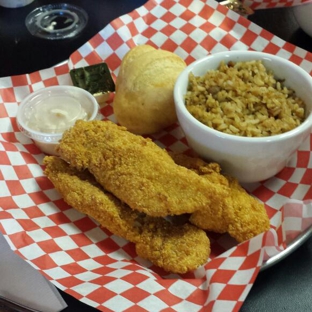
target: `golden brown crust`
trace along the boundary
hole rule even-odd
[[[203,229],[220,233],[228,233],[240,243],[270,229],[270,222],[263,203],[250,195],[246,191],[235,178],[222,175],[220,166],[215,163],[208,163],[196,157],[191,157],[181,154],[170,154],[175,162],[192,170],[203,177],[214,183],[216,187],[219,185],[228,189],[228,196],[225,197],[206,208],[195,212],[190,217],[190,222]]]
[[[192,157],[182,154],[170,153],[170,155],[176,163],[191,170],[213,184],[216,188],[227,189],[227,193],[224,197],[215,199],[212,204],[191,214],[189,221],[202,229],[219,233],[226,233],[228,230],[229,221],[231,218],[231,210],[229,210],[230,204],[230,192],[228,180],[221,174],[221,168],[219,164],[215,163],[207,163],[203,160],[197,157]]]
[[[87,122],[79,120],[72,128],[65,132],[59,146],[58,151],[61,157],[79,170],[88,169],[102,186],[121,200],[128,204],[131,208],[151,216],[160,216],[177,215],[189,213],[209,207],[227,194],[227,190],[220,186],[216,186],[208,180],[185,168],[175,164],[167,152],[148,139],[133,134],[109,121],[92,121]]]
[[[180,226],[175,226],[167,222],[162,219],[158,219],[158,222],[152,221],[147,223],[142,232],[140,241],[136,245],[136,252],[143,258],[148,259],[159,267],[166,268],[167,271],[174,272],[185,273],[198,267],[206,262],[210,253],[210,243],[205,232],[203,231],[198,231],[198,228],[188,223],[186,223]]]
[[[232,204],[231,207],[233,211],[230,224],[227,232],[239,242],[247,240],[263,232],[269,230],[270,226],[270,222],[266,211],[263,203],[262,203],[255,198],[248,194],[245,189],[242,188],[236,179],[228,177],[230,183]]]
[[[140,232],[139,228],[135,226],[139,214],[135,212],[110,193],[102,189],[91,174],[87,170],[79,171],[74,168],[69,166],[66,162],[61,159],[54,156],[47,156],[44,158],[45,170],[45,174],[51,181],[58,192],[61,193],[65,201],[81,212],[87,214],[96,220],[114,234],[121,236],[131,241],[135,241]]]
[[[66,162],[59,158],[54,156],[48,156],[44,158],[45,169],[45,173],[68,204],[93,218],[106,228],[113,233],[126,239],[136,244],[136,248],[138,255],[149,260],[156,265],[167,271],[175,273],[185,273],[195,269],[206,262],[210,253],[210,245],[208,237],[204,231],[190,224],[176,225],[170,223],[162,218],[155,218],[147,216],[131,209],[111,194],[103,190],[88,171],[79,171],[69,166]]]

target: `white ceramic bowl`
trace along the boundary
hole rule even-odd
[[[245,51],[231,51],[229,52],[222,52],[208,56],[198,60],[191,64],[181,73],[176,82],[174,89],[174,98],[177,115],[180,125],[184,132],[190,147],[206,160],[210,160],[218,162],[225,172],[235,177],[241,182],[249,183],[261,181],[272,177],[284,168],[290,158],[307,138],[311,132],[312,120],[312,77],[304,70],[290,61],[274,55],[259,52]],[[211,69],[215,69],[219,66],[220,62],[257,60],[255,59],[261,59],[266,68],[273,70],[275,77],[285,80],[284,84],[296,91],[297,95],[305,101],[306,105],[306,119],[300,126],[288,132],[282,134],[266,137],[244,137],[227,134],[213,129],[206,126],[193,117],[185,107],[184,96],[187,90],[189,73],[193,72],[195,76],[201,76]]]
[[[305,33],[307,33],[311,38],[312,36],[312,3],[306,3],[308,4],[303,4],[297,5],[292,8],[294,15],[299,25]]]
[[[21,132],[33,140],[38,147],[46,154],[58,155],[55,149],[65,130],[72,126],[77,119],[92,120],[97,119],[99,115],[99,106],[93,95],[86,91],[80,88],[72,86],[51,86],[34,92],[29,95],[20,103],[17,114],[17,124]]]

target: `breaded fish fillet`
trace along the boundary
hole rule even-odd
[[[181,154],[176,154],[172,153],[171,156],[176,163],[192,170],[201,176],[218,185],[228,188],[228,197],[222,200],[213,208],[209,207],[195,212],[190,216],[190,222],[203,229],[220,233],[228,233],[240,243],[270,229],[270,222],[263,203],[250,195],[246,191],[235,178],[222,175],[220,166],[216,163],[207,163],[202,159]]]
[[[248,194],[244,188],[240,185],[237,179],[231,177],[227,177],[230,184],[232,204],[231,206],[232,212],[231,220],[229,224],[228,233],[233,237],[239,242],[241,242],[250,239],[255,236],[270,229],[270,221],[263,203],[262,203],[255,198]]]
[[[72,167],[60,158],[53,156],[44,157],[45,173],[68,204],[81,212],[86,214],[98,221],[101,225],[113,233],[126,239],[134,243],[138,255],[148,260],[167,271],[182,274],[195,269],[206,262],[210,253],[210,242],[205,232],[197,227],[188,223],[184,224],[180,226],[172,224],[162,218],[156,217],[150,217],[137,211],[133,210],[114,196],[106,191],[96,182],[94,178],[87,170],[83,171],[79,171]]]
[[[227,189],[215,184],[182,166],[176,165],[167,152],[149,139],[130,133],[125,128],[108,121],[86,121],[78,120],[74,126],[65,132],[59,145],[58,152],[63,159],[79,170],[88,169],[105,189],[130,206],[131,208],[151,216],[161,216],[176,215],[193,212],[213,205],[227,195]]]
[[[177,164],[185,167],[193,171],[204,178],[208,180],[217,187],[225,188],[228,190],[227,195],[217,201],[215,201],[213,205],[206,207],[191,214],[190,218],[190,222],[193,223],[199,227],[206,230],[218,233],[224,233],[228,232],[229,224],[233,216],[231,208],[230,210],[231,202],[231,198],[228,180],[224,176],[220,174],[221,170],[220,165],[216,163],[207,163],[201,159],[196,157],[192,157],[179,153],[169,153],[172,158]]]

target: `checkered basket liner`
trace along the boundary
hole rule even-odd
[[[82,301],[103,311],[180,311],[238,311],[251,288],[264,261],[283,250],[287,245],[312,224],[312,134],[290,161],[285,169],[269,180],[245,186],[251,193],[265,203],[271,222],[271,230],[239,245],[227,235],[211,235],[212,253],[206,264],[195,271],[181,276],[167,273],[138,257],[132,244],[100,227],[98,223],[65,204],[43,172],[42,161],[44,156],[32,141],[19,132],[16,123],[17,108],[21,100],[32,91],[49,86],[71,84],[69,69],[106,61],[115,78],[118,73],[121,60],[127,51],[135,45],[146,44],[175,52],[189,63],[205,55],[228,50],[256,50],[278,55],[293,62],[312,74],[312,54],[279,38],[212,0],[150,1],[143,6],[113,21],[70,56],[69,60],[61,65],[29,74],[0,78],[0,229],[14,251],[50,280],[58,287]],[[157,144],[169,150],[184,152],[189,148],[180,126],[176,124],[151,137]],[[115,121],[111,102],[100,108],[104,119]],[[287,6],[289,2],[262,1],[269,6],[275,4]]]

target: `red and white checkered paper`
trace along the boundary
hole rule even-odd
[[[5,236],[13,250],[60,288],[84,302],[103,311],[180,311],[238,311],[249,292],[264,260],[283,250],[288,243],[312,224],[312,134],[282,172],[267,181],[248,185],[248,191],[265,203],[271,222],[271,230],[239,245],[228,236],[211,234],[212,254],[206,265],[191,273],[181,276],[166,273],[137,256],[133,245],[102,228],[95,222],[66,204],[43,173],[42,162],[44,156],[32,141],[19,132],[16,123],[16,115],[19,102],[32,91],[51,85],[71,84],[69,69],[105,61],[116,77],[123,56],[132,46],[146,44],[172,51],[181,56],[188,63],[207,54],[227,50],[255,50],[276,54],[292,61],[312,74],[312,54],[284,41],[212,0],[151,1],[136,10],[113,21],[79,49],[62,65],[29,74],[0,78],[0,230]],[[152,137],[156,143],[169,150],[186,151],[188,146],[180,127],[176,124]],[[115,121],[111,102],[100,109],[104,118]]]

